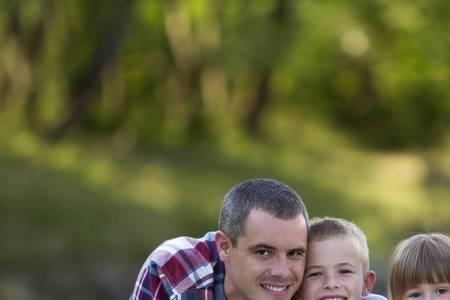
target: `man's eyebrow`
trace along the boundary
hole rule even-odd
[[[275,250],[277,249],[273,246],[267,244],[261,243],[249,247],[249,250],[252,251],[258,250],[260,249]],[[306,253],[306,248],[301,246],[299,247],[288,250],[288,252],[295,252]]]
[[[301,252],[302,254],[306,253],[306,248],[301,246],[302,247],[295,248],[288,251],[291,252],[295,252],[293,251],[297,252]]]
[[[276,250],[276,248],[270,245],[262,243],[258,244],[257,244],[249,247],[249,250],[253,251],[261,249]]]

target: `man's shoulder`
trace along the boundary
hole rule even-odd
[[[201,238],[180,237],[165,241],[152,252],[147,259],[142,267],[137,280],[133,294],[130,299],[165,299],[179,296],[183,299],[202,299],[205,294],[212,295],[207,298],[211,300],[222,283],[223,267],[217,260],[218,255],[215,245],[215,232],[210,232]],[[202,294],[201,297],[194,296]]]
[[[214,240],[215,232],[210,232],[201,238],[181,237],[176,238],[166,241],[156,248],[149,257],[147,263],[153,276],[157,276],[164,279],[167,285],[181,294],[192,288],[202,288],[210,286],[214,283],[215,273],[215,267],[218,261],[217,251]]]
[[[217,251],[215,245],[214,239],[216,232],[209,232],[200,238],[195,238],[184,236],[171,239],[164,242],[153,251],[150,256],[150,260],[160,265],[163,265],[172,260],[179,261],[179,260],[188,261],[196,265],[201,264],[205,264],[211,261]]]

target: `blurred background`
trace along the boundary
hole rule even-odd
[[[372,268],[378,272],[377,292],[385,294],[386,264],[395,243],[417,231],[450,231],[450,3],[446,0],[424,1],[406,0],[393,1],[233,0],[96,0],[4,0],[0,6],[0,298],[20,300],[37,299],[128,299],[142,263],[154,247],[164,240],[181,235],[199,236],[215,227],[223,195],[236,183],[255,177],[272,177],[287,183],[303,197],[311,216],[336,216],[355,221],[366,233],[370,243]]]

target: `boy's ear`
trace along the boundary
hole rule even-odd
[[[230,239],[226,234],[221,231],[217,231],[215,237],[215,241],[216,245],[219,255],[220,259],[224,262],[228,260],[229,256],[229,251],[232,246],[231,240]]]
[[[376,281],[376,273],[373,271],[368,271],[365,276],[363,285],[362,296],[366,296],[370,293],[371,293]]]

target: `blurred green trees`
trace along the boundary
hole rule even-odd
[[[254,177],[273,177],[286,182],[301,194],[312,216],[330,215],[354,220],[367,234],[379,283],[378,292],[384,292],[384,269],[393,244],[411,233],[430,230],[449,231],[450,187],[450,4],[446,1],[413,1],[213,0],[20,0],[0,0],[0,223],[1,249],[0,298],[23,299],[123,299],[128,295],[142,260],[162,240],[180,234],[198,235],[213,228],[224,192],[237,182]]]
[[[447,133],[450,120],[450,45],[448,21],[450,14],[450,5],[443,0],[433,2],[376,0],[369,3],[294,0],[222,1],[192,0],[74,1],[35,0],[31,1],[3,1],[0,8],[0,105],[2,111],[12,110],[35,131],[51,139],[60,139],[73,129],[92,134],[116,135],[142,143],[163,142],[180,143],[213,138],[228,128],[241,128],[254,135],[261,133],[261,123],[273,103],[290,103],[307,112],[323,116],[371,146],[392,147],[433,145]]]

